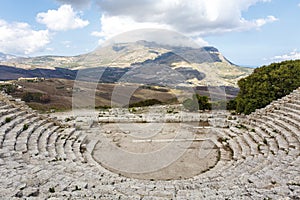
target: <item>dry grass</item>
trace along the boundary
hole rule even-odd
[[[13,94],[14,97],[21,98],[24,93],[28,92],[41,93],[50,95],[50,102],[45,104],[36,102],[29,102],[28,105],[34,109],[45,112],[46,111],[54,110],[57,111],[64,111],[72,109],[72,98],[74,86],[74,80],[56,79],[48,79],[41,82],[36,83],[32,82],[21,81],[15,82],[23,88],[18,90]],[[117,101],[122,98],[128,99],[129,103],[134,103],[148,99],[156,99],[162,102],[168,102],[176,97],[170,90],[163,91],[159,91],[148,88],[142,88],[138,85],[133,85],[135,84],[121,86],[116,84],[104,84],[100,83],[102,84],[97,84],[95,94],[95,107],[104,107],[111,106],[113,101]],[[89,93],[95,87],[95,83],[85,83],[79,85],[83,87],[79,88],[83,96]],[[131,94],[132,89],[134,92]]]

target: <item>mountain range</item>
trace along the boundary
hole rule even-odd
[[[135,42],[110,44],[96,49],[92,52],[76,56],[44,56],[24,58],[14,57],[0,53],[1,58],[0,67],[0,80],[5,80],[16,79],[19,77],[35,77],[56,78],[77,79],[88,81],[105,82],[111,83],[120,82],[157,85],[178,86],[188,87],[212,85],[236,86],[237,80],[250,74],[254,71],[250,68],[240,67],[227,60],[216,48],[212,47],[192,48],[192,47],[164,45],[142,40]]]
[[[19,57],[13,55],[7,54],[5,54],[0,52],[0,62],[5,61],[7,61],[11,59],[15,59]]]

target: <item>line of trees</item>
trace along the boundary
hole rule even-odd
[[[36,93],[29,92],[25,92],[22,96],[21,100],[27,102],[32,102],[45,103],[49,103],[51,99],[50,100],[50,96],[48,94],[44,94],[35,92]]]

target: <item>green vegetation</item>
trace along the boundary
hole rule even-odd
[[[157,105],[161,105],[162,103],[162,102],[156,99],[149,99],[142,101],[130,104],[129,103],[129,108],[138,107],[143,107]]]
[[[245,125],[241,124],[237,124],[239,125],[234,126],[239,129],[243,129],[248,130],[248,129]]]
[[[241,113],[249,114],[257,109],[262,108],[269,104],[274,100],[281,98],[287,95],[300,86],[300,59],[295,61],[286,61],[279,63],[274,63],[268,66],[264,66],[260,68],[255,69],[253,73],[249,76],[245,78],[240,80],[238,83],[240,90],[238,95],[236,99],[236,112]],[[234,103],[233,101],[228,104],[229,108],[234,109]]]
[[[28,92],[24,93],[21,99],[23,100],[21,101],[30,102],[47,103],[51,102],[50,101],[50,96],[47,94],[37,93],[37,92],[35,93]]]
[[[136,108],[133,107],[128,109],[130,113],[136,113],[137,112]]]
[[[149,85],[145,85],[138,87],[142,89],[146,89],[162,92],[169,92],[169,89],[168,88],[158,87],[153,86]]]
[[[29,127],[29,125],[28,124],[24,124],[23,127],[23,131],[27,130]]]
[[[209,103],[209,100],[207,96],[201,96],[198,94],[194,94],[196,95],[193,95],[192,99],[188,99],[184,100],[183,104],[184,108],[190,111],[205,110],[211,110],[213,104]]]
[[[15,85],[11,84],[3,84],[5,85],[0,85],[0,90],[3,91],[8,94],[11,94],[15,92],[17,88]]]
[[[228,101],[226,106],[227,110],[236,110],[237,103],[235,99],[230,100]]]
[[[179,112],[173,108],[168,108],[167,111],[168,114],[177,114]]]
[[[227,101],[223,100],[218,100],[220,101],[215,101],[211,102],[211,106],[213,110],[222,110],[226,109],[227,105]]]
[[[52,188],[49,188],[49,192],[51,193],[55,193],[55,191],[54,187],[50,187]]]
[[[12,119],[10,117],[6,117],[5,119],[5,123],[7,123],[11,122]]]
[[[105,105],[103,106],[95,106],[95,109],[102,110],[106,110],[111,109],[111,106]]]

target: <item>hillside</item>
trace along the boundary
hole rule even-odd
[[[224,57],[216,48],[212,47],[195,48],[189,47],[162,45],[154,42],[140,41],[128,43],[117,43],[98,48],[94,51],[90,53],[81,55],[68,57],[58,56],[46,56],[27,58],[20,58],[2,62],[2,65],[25,69],[27,70],[42,69],[55,70],[62,68],[72,71],[80,70],[85,75],[81,79],[94,81],[98,82],[99,74],[103,73],[100,82],[125,82],[160,85],[189,87],[210,85],[217,86],[230,86],[237,87],[237,80],[252,73],[253,69],[240,67],[233,64]],[[21,75],[17,73],[8,77],[4,77],[0,75],[0,79],[5,80],[25,74],[24,77],[33,76],[40,76],[35,73],[22,71]],[[45,77],[52,77],[47,73],[57,73],[53,71],[43,71]],[[56,78],[65,78],[64,74],[63,77]],[[72,72],[67,73],[72,74]]]

